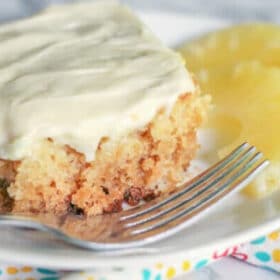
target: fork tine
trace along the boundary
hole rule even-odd
[[[129,228],[132,234],[140,235],[149,232],[152,234],[156,230],[162,231],[162,228],[171,227],[170,223],[177,225],[181,223],[180,219],[181,220],[187,220],[197,213],[216,202],[220,198],[224,196],[230,192],[238,185],[247,177],[255,171],[267,164],[265,160],[260,162],[263,154],[257,153],[244,163],[237,170],[236,168],[229,174],[216,184],[216,182],[212,182],[208,187],[201,191],[201,195],[194,199],[190,200],[185,203],[182,203],[178,209],[174,208],[167,212],[167,214],[163,215],[157,217],[153,220],[133,226]]]
[[[163,215],[171,211],[175,208],[179,207],[183,203],[185,203],[194,199],[200,195],[204,190],[208,188],[209,185],[215,186],[215,183],[222,179],[226,176],[245,161],[251,156],[254,155],[255,147],[250,147],[247,151],[243,153],[238,157],[224,166],[219,170],[219,175],[216,174],[211,176],[210,178],[191,188],[187,188],[181,195],[169,201],[160,207],[154,208],[153,210],[141,215],[129,219],[126,225],[127,227],[132,226],[153,220],[155,218]]]
[[[239,146],[228,155],[214,165],[207,169],[199,175],[194,178],[180,187],[176,191],[171,194],[168,194],[160,198],[150,202],[144,205],[139,206],[129,210],[123,211],[120,219],[123,220],[131,219],[148,213],[164,205],[180,196],[189,190],[194,188],[206,180],[210,179],[220,168],[225,167],[231,162],[244,153],[253,148],[246,142]]]
[[[156,224],[149,225],[145,225],[146,227],[135,228],[129,233],[133,239],[141,239],[146,238],[150,236],[157,236],[158,239],[162,233],[166,236],[170,235],[175,232],[188,226],[198,220],[203,214],[207,213],[215,203],[222,201],[225,196],[231,192],[234,193],[246,184],[242,183],[243,180],[249,181],[251,176],[252,178],[251,173],[246,176],[242,176],[243,178],[234,182],[228,186],[228,191],[223,191],[223,189],[218,190],[204,199],[199,205],[199,203],[176,215],[167,218],[167,219]],[[268,163],[267,161],[263,161],[251,171],[253,175],[265,167]],[[202,211],[207,209],[208,211]]]

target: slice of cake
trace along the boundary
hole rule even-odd
[[[187,71],[180,56],[164,46],[151,32],[130,10],[116,2],[108,1],[58,6],[50,8],[41,14],[32,18],[0,27],[0,73],[0,167],[1,189],[0,200],[4,208],[16,212],[49,212],[57,214],[64,214],[70,211],[79,214],[93,215],[120,210],[124,201],[135,206],[142,199],[149,200],[164,192],[174,189],[177,183],[183,180],[184,174],[197,149],[196,132],[205,117],[209,99],[200,95],[199,90],[192,77]]]

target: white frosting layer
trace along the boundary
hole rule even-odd
[[[134,129],[140,128],[147,124],[160,108],[172,105],[180,94],[194,91],[194,84],[179,55],[165,47],[161,43],[128,9],[115,2],[100,1],[96,3],[65,5],[50,8],[40,15],[29,19],[2,26],[0,30],[0,158],[19,159],[29,154],[31,146],[39,139],[50,137],[61,143],[68,144],[92,158],[97,145],[102,137],[119,137]]]

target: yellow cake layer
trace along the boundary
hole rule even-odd
[[[208,97],[203,97],[198,93],[181,95],[169,114],[164,110],[159,111],[149,124],[142,129],[133,131],[118,141],[114,141],[108,138],[100,141],[93,161],[86,161],[85,156],[66,145],[61,145],[48,138],[33,147],[32,155],[19,162],[0,160],[0,177],[5,178],[8,183],[7,192],[13,203],[12,212],[49,212],[61,215],[70,212],[84,213],[88,215],[93,215],[120,210],[124,201],[132,205],[138,204],[141,199],[149,200],[164,192],[173,190],[178,182],[182,181],[185,173],[198,148],[196,136],[197,129],[205,118],[209,101]]]

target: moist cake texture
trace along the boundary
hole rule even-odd
[[[152,33],[130,10],[114,1],[101,1],[96,3],[76,4],[52,7],[35,17],[0,27],[1,72],[0,79],[0,172],[1,185],[0,203],[13,212],[49,212],[61,215],[69,212],[92,215],[121,210],[123,200],[132,205],[136,205],[142,199],[150,200],[161,193],[172,190],[182,179],[198,147],[196,139],[197,129],[205,118],[209,100],[201,95],[198,87],[186,69],[179,55],[164,46]]]

